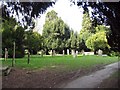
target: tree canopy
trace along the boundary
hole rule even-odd
[[[103,31],[99,31],[101,32],[98,32],[87,39],[86,44],[87,47],[95,51],[96,50],[100,49],[104,50],[105,48],[109,48],[109,46],[107,42],[106,35],[107,34]]]
[[[120,41],[119,43],[120,39],[120,32],[119,28],[120,24],[120,16],[119,18],[120,14],[120,2],[98,2],[98,4],[96,0],[96,2],[79,2],[78,0],[77,4],[78,6],[82,6],[85,11],[88,11],[88,7],[92,7],[93,11],[92,13],[92,17],[94,21],[94,25],[100,24],[103,23],[107,25],[110,25],[111,30],[109,34],[110,35],[107,35],[108,42],[111,47],[114,51],[119,51],[120,53]],[[71,1],[75,2],[73,0]]]
[[[70,37],[70,30],[69,28],[60,17],[58,17],[56,12],[53,10],[49,12],[48,12],[46,16],[46,20],[44,25],[43,28],[43,34],[42,34],[44,38],[44,44],[46,47],[46,48],[50,50],[51,49],[56,50],[56,49],[58,50],[66,48],[70,47],[69,46],[67,43],[67,41]]]
[[[13,53],[13,42],[17,43],[16,44],[16,57],[23,57],[24,55],[24,28],[18,25],[18,24],[15,19],[11,18],[7,18],[10,20],[4,20],[4,22],[2,24],[2,29],[1,27],[2,31],[2,50],[4,51],[5,48],[7,48],[9,53],[9,57],[12,57]]]
[[[5,20],[7,16],[8,17],[11,17],[12,15],[12,18],[15,13],[18,19],[18,21],[19,23],[24,25],[25,26],[31,26],[33,28],[34,27],[34,23],[32,19],[32,18],[36,18],[36,17],[40,16],[40,13],[44,13],[44,12],[48,7],[53,5],[55,2],[31,2],[31,0],[28,0],[28,2],[18,2],[20,1],[14,2],[15,1],[11,2],[11,0],[4,3],[7,3],[2,5],[4,6],[0,9],[2,9],[2,16]],[[20,21],[20,14],[22,14],[23,18],[22,17],[22,21]]]

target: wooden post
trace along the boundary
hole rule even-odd
[[[28,65],[30,62],[30,52],[28,50]]]
[[[14,67],[15,63],[15,42],[12,44],[14,45],[13,48],[13,56],[12,63],[12,67]]]
[[[8,52],[6,47],[5,50],[5,55],[4,60],[6,61],[8,57]]]

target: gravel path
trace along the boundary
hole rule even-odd
[[[60,88],[97,88],[97,87],[103,80],[107,78],[113,73],[119,69],[120,67],[118,67],[119,65],[117,64],[120,64],[120,62],[118,63],[119,62],[115,63],[105,66],[104,69],[102,69],[91,74],[87,76],[85,76],[78,78],[77,79],[72,81],[68,83],[65,83],[60,86]]]

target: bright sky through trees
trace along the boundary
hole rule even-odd
[[[83,9],[77,6],[78,5],[74,5],[68,0],[58,0],[53,7],[48,8],[46,12],[46,13],[41,15],[41,18],[38,19],[37,25],[36,29],[39,30],[40,33],[42,33],[42,27],[45,21],[45,16],[48,11],[55,10],[58,14],[58,16],[62,18],[66,24],[67,23],[70,27],[71,28],[73,28],[73,30],[78,32],[79,34],[81,27],[82,19],[82,15]]]

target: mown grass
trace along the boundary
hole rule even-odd
[[[19,68],[32,69],[46,69],[44,68],[51,69],[57,69],[55,68],[66,70],[73,70],[81,68],[89,68],[95,65],[96,65],[105,64],[103,65],[109,64],[115,62],[119,61],[118,60],[118,58],[117,57],[113,57],[105,56],[106,57],[98,56],[94,56],[96,55],[90,56],[79,56],[75,58],[74,58],[71,56],[46,56],[41,57],[40,55],[31,55],[30,60],[30,64],[27,64],[27,56],[26,56],[23,58],[16,58],[16,60],[15,67]],[[12,60],[13,59],[9,59],[6,61],[2,60],[0,60],[0,62],[2,61],[2,65],[4,66],[8,65],[6,66],[11,66]]]

